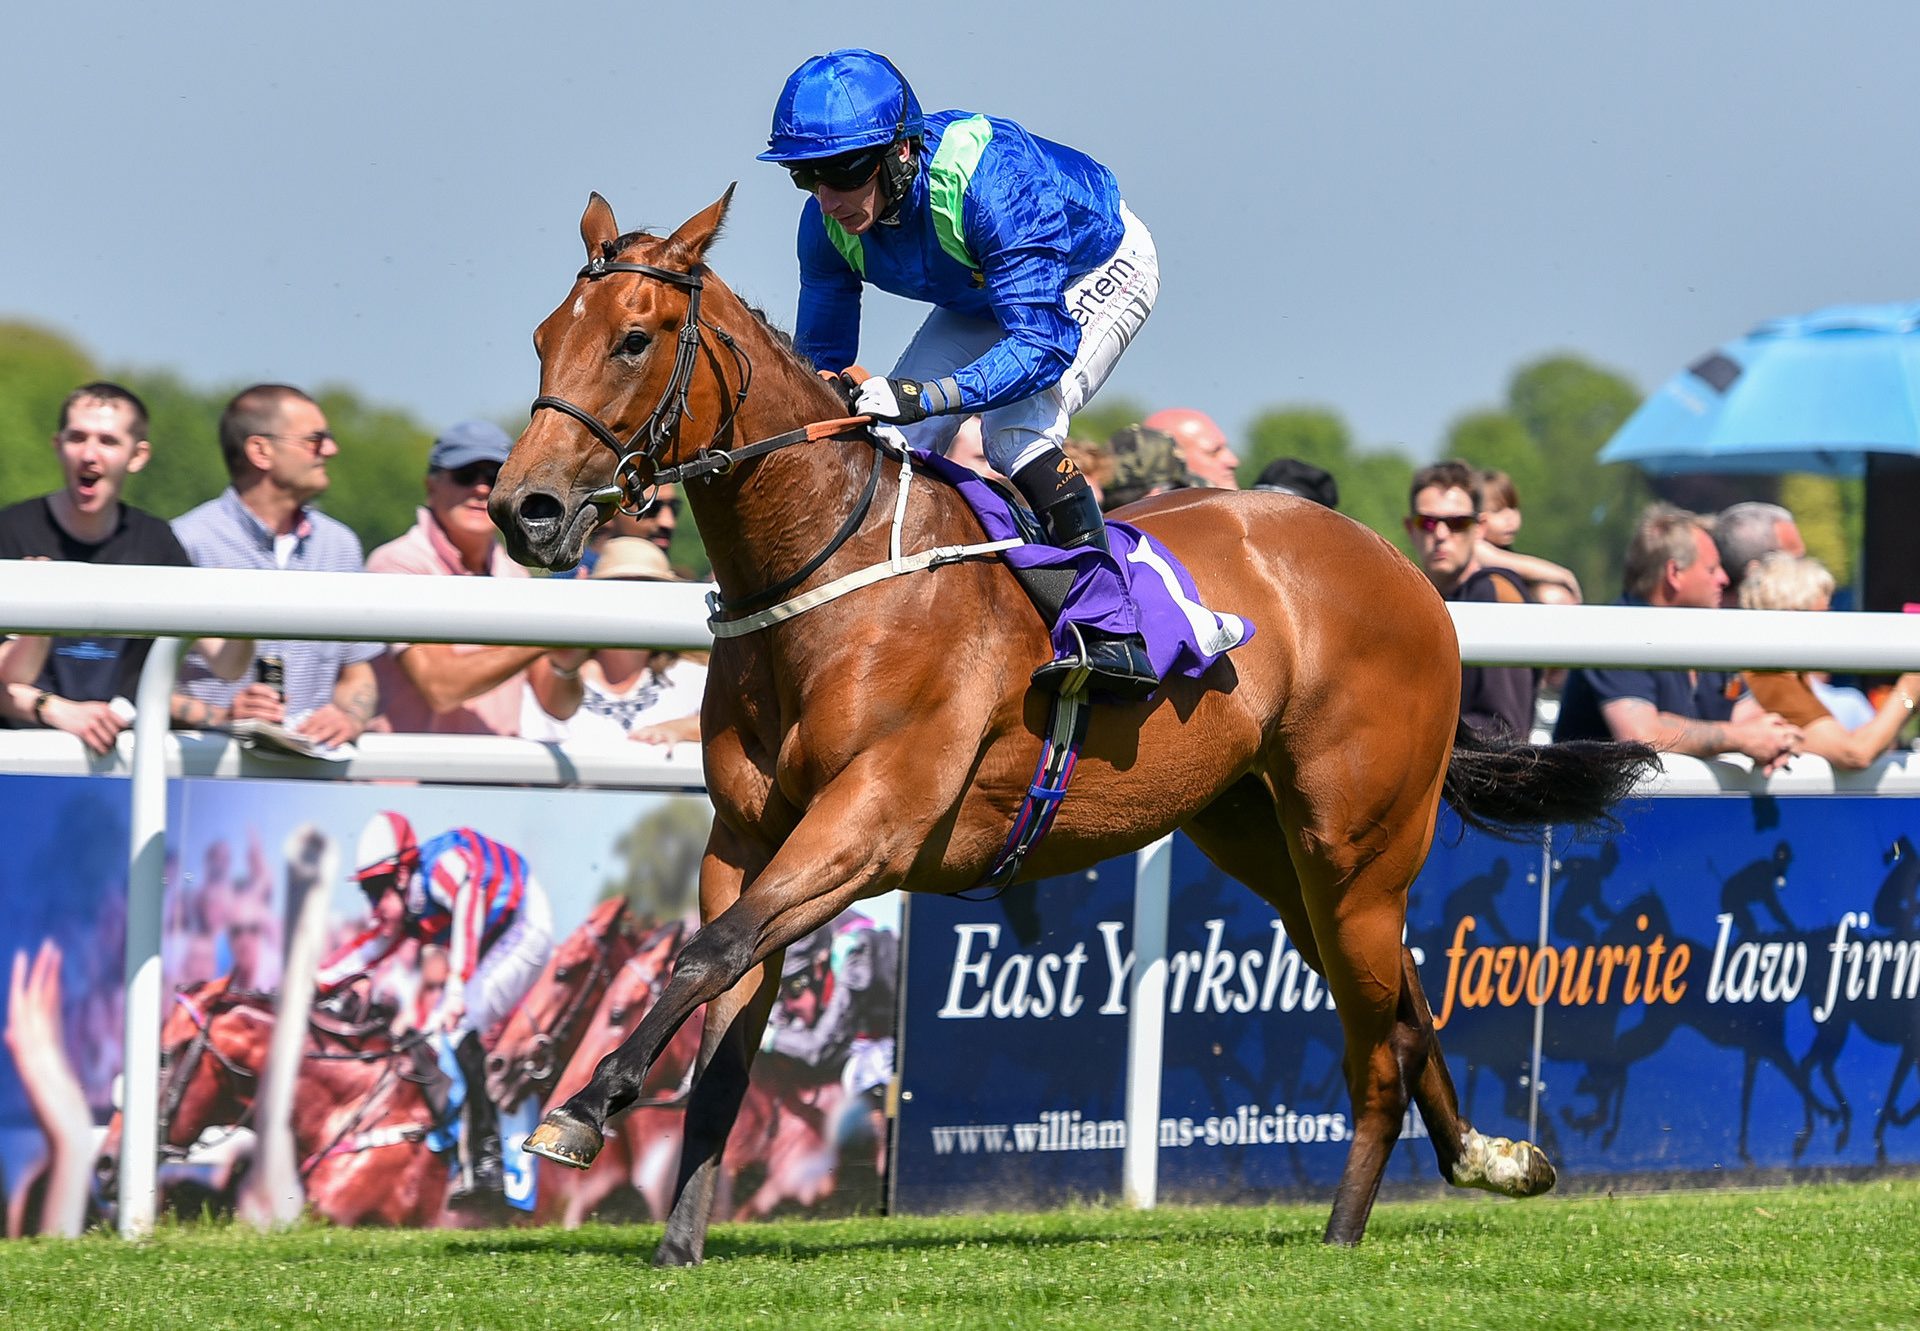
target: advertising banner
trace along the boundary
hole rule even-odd
[[[196,1083],[170,1098],[168,1079],[263,1059],[298,884],[312,883],[329,901],[325,955],[338,959],[363,942],[348,971],[365,970],[317,1008],[295,1098],[294,1136],[309,1207],[338,1223],[447,1223],[442,1201],[457,1154],[464,1082],[444,1024],[455,929],[468,928],[467,954],[479,956],[462,1005],[498,1007],[481,1035],[494,1059],[487,1078],[504,1113],[512,1204],[536,1218],[572,1222],[590,1215],[661,1217],[671,1196],[686,1083],[698,1041],[698,1013],[660,1059],[637,1108],[620,1121],[597,1165],[583,1174],[514,1154],[545,1105],[574,1091],[650,1006],[694,924],[698,864],[712,813],[703,797],[672,794],[194,779],[172,782],[162,968],[171,1005],[161,1112],[173,1141],[199,1146],[162,1167],[173,1205],[229,1207],[251,1159],[251,1106]],[[0,1063],[0,1167],[18,1234],[46,1227],[46,1206],[34,1189],[67,1139],[91,1176],[93,1141],[108,1122],[120,1063],[128,802],[123,780],[0,776],[1,812],[16,866],[0,928],[0,961],[16,970],[5,1018],[12,1058]],[[884,1178],[885,1091],[892,1069],[898,909],[887,899],[845,915],[792,949],[773,1027],[728,1154],[719,1217],[880,1208]],[[436,938],[404,935],[390,952],[365,942],[374,907],[350,876],[364,828],[397,813],[421,849],[422,879],[444,895],[466,874],[484,887],[470,919],[435,917]],[[28,1038],[57,1029],[56,1058]],[[189,1053],[201,1031],[219,1058]],[[112,1198],[105,1188],[88,1202],[97,1218]]]
[[[1104,863],[1087,873],[1016,886],[994,900],[906,897],[908,955],[903,981],[901,1064],[892,1207],[904,1213],[1051,1205],[1118,1192],[1124,1136],[1122,1101],[1134,883],[1131,856]]]
[[[1409,897],[1408,934],[1466,1116],[1480,1131],[1540,1141],[1569,1180],[1920,1162],[1920,1074],[1920,868],[1912,838],[1920,806],[1911,800],[1827,796],[1793,799],[1668,797],[1626,808],[1624,833],[1605,841],[1512,844],[1464,832],[1447,817]],[[896,1199],[900,1209],[1046,1206],[1064,1197],[1118,1195],[1126,1032],[1124,969],[1131,964],[1131,890],[1109,864],[1089,884],[1047,883],[1022,909],[1042,922],[1038,935],[1013,930],[1003,904],[911,901]],[[1326,1194],[1338,1177],[1351,1132],[1339,1022],[1330,997],[1280,930],[1273,910],[1176,836],[1172,861],[1158,1193],[1168,1200],[1215,1201]],[[1423,1123],[1410,1112],[1388,1172],[1387,1190],[1438,1186]],[[1057,977],[1049,1007],[1040,976]]]

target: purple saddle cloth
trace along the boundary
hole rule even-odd
[[[1202,604],[1192,576],[1164,545],[1127,523],[1108,521],[1109,545],[1125,584],[1120,586],[1093,549],[1066,551],[1033,542],[1001,552],[1001,558],[1016,569],[1072,567],[1075,576],[1052,634],[1056,654],[1069,654],[1077,649],[1072,622],[1118,634],[1138,630],[1144,637],[1150,662],[1158,676],[1198,677],[1224,653],[1253,638],[1254,624],[1234,614],[1215,612]],[[1005,493],[970,471],[937,455],[914,451],[914,466],[954,486],[978,516],[990,541],[1024,536]]]

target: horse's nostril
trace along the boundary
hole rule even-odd
[[[489,1074],[497,1076],[504,1071],[507,1066],[507,1061],[503,1054],[495,1053],[488,1057],[486,1066]]]
[[[519,516],[523,528],[531,534],[557,526],[565,518],[566,510],[557,496],[546,492],[535,492],[524,497],[520,506]]]

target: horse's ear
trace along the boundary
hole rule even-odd
[[[738,181],[732,183],[717,201],[681,225],[669,239],[669,245],[690,264],[700,262],[707,248],[721,229]]]
[[[597,192],[591,192],[589,202],[580,221],[580,234],[590,259],[602,256],[619,235],[618,227],[610,204]]]

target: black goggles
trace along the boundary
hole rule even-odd
[[[811,194],[822,184],[837,191],[850,191],[861,187],[873,178],[892,145],[881,146],[856,151],[829,158],[801,162],[788,167],[795,186]]]

